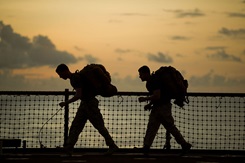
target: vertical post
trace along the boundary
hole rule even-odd
[[[69,105],[67,105],[65,106],[64,115],[64,145],[62,146],[65,146],[67,142],[68,134],[69,127],[68,129],[69,123]],[[69,98],[69,89],[65,89],[65,100],[66,102]]]
[[[26,140],[23,140],[22,145],[23,151],[25,154],[26,150]]]
[[[1,157],[3,153],[2,150],[3,142],[4,141],[0,140],[0,155]]]

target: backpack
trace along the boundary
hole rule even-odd
[[[184,102],[188,104],[189,102],[187,94],[188,82],[189,81],[185,80],[181,73],[173,67],[171,66],[162,66],[156,71],[152,74],[158,81],[159,79],[162,84],[163,82],[163,89],[162,93],[171,99],[175,99],[174,104],[175,104],[182,108],[184,106]]]
[[[103,65],[99,64],[89,64],[77,73],[81,74],[80,75],[88,81],[90,89],[93,91],[95,95],[100,95],[104,97],[110,97],[116,94],[117,92],[117,88],[113,85],[111,83],[111,78],[110,74]]]

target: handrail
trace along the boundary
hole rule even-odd
[[[0,91],[0,95],[63,95],[68,93],[69,95],[73,95],[76,93],[73,91],[67,91],[69,92],[61,91]],[[244,97],[245,95],[245,93],[227,93],[209,92],[189,92],[188,91],[187,96],[224,96],[235,97],[233,96],[240,97]],[[115,95],[148,95],[148,92],[134,92],[124,91],[120,91]]]

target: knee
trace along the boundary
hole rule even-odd
[[[176,128],[174,124],[172,123],[167,123],[169,124],[165,124],[164,126],[166,130],[171,131],[175,129]]]
[[[94,125],[95,129],[96,129],[100,132],[102,132],[106,130],[105,126],[103,125]]]

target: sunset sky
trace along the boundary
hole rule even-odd
[[[146,91],[145,86],[138,77],[138,68],[143,65],[148,65],[153,72],[161,66],[173,66],[179,70],[189,82],[188,92],[230,92],[245,93],[245,0],[120,0],[12,0],[0,0],[0,90],[18,90],[25,91],[30,90],[61,91],[67,88],[72,89],[68,82],[59,78],[55,72],[56,65],[66,62],[72,71],[80,69],[89,63],[102,63],[111,74],[113,84],[117,86],[119,91]]]

